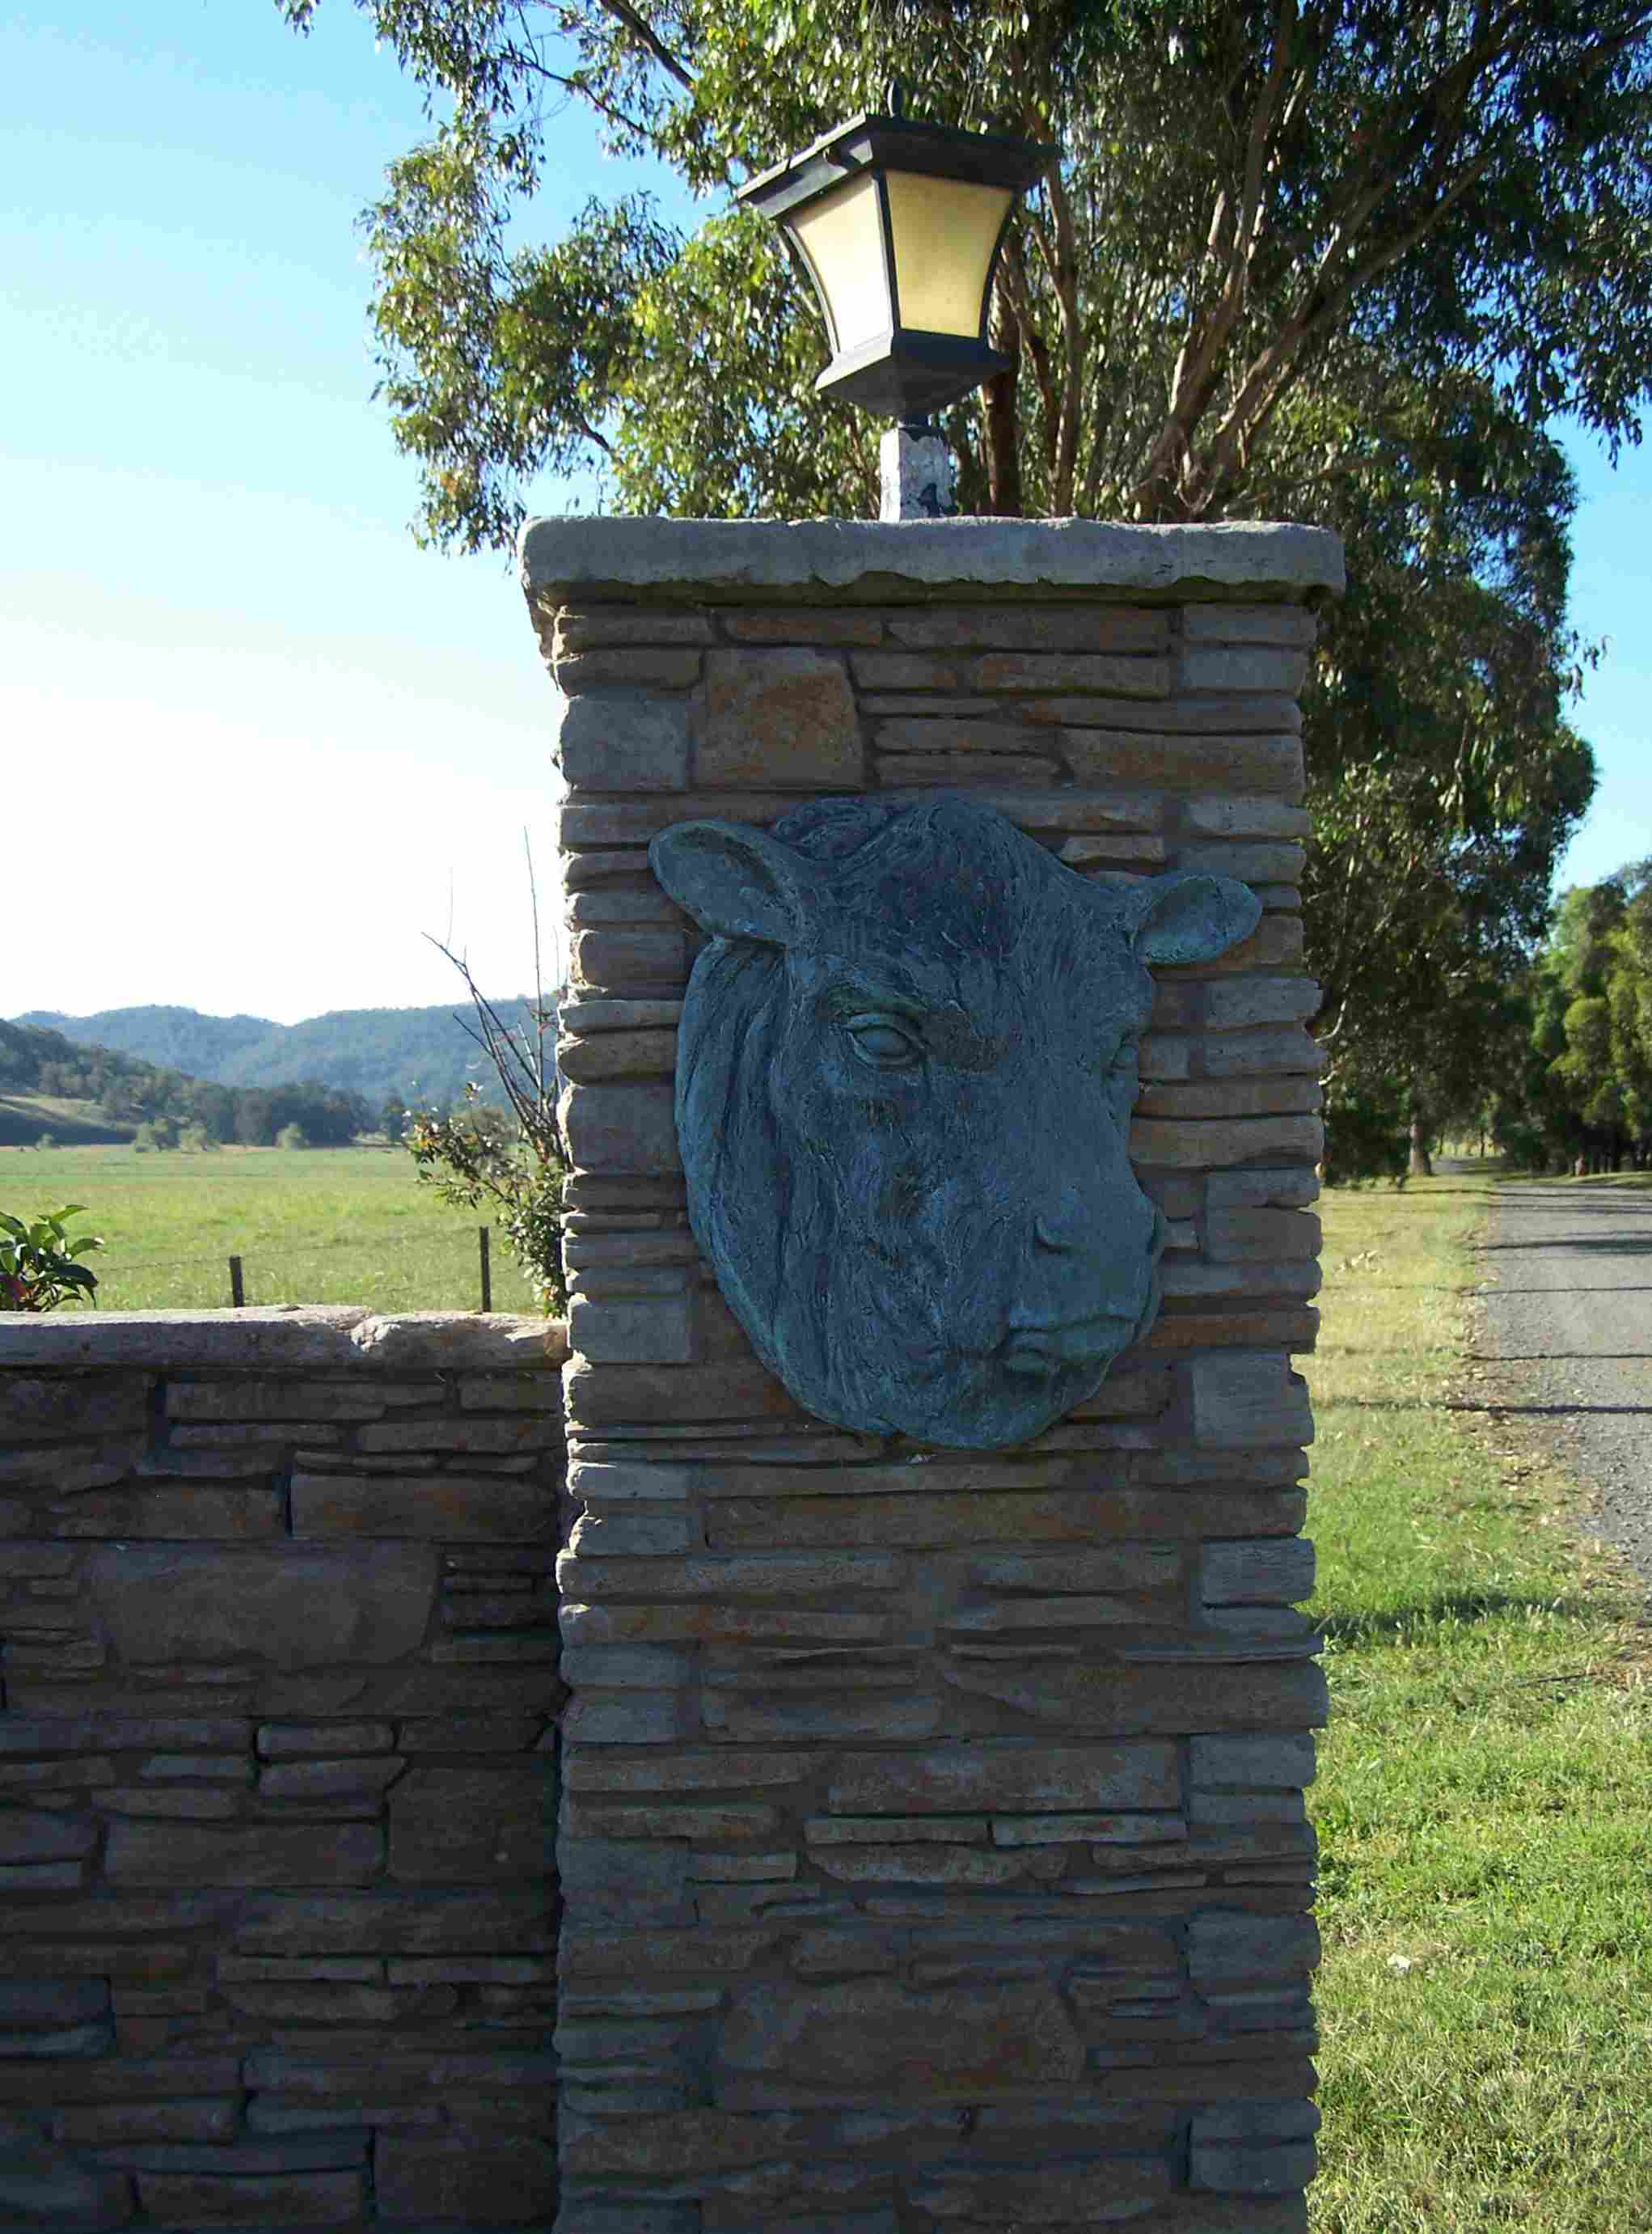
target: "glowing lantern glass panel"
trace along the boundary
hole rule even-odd
[[[1009,189],[936,179],[919,174],[891,173],[887,182],[901,323],[907,327],[961,336],[980,336],[992,265],[1015,198]]]
[[[1060,150],[1037,143],[912,122],[898,115],[863,117],[826,135],[802,154],[750,181],[737,199],[775,219],[812,281],[827,324],[833,357],[816,384],[822,390],[902,420],[917,419],[963,395],[1009,363],[986,338],[993,271],[1017,196],[1055,163]]]
[[[829,322],[835,356],[846,353],[891,331],[893,322],[886,266],[882,246],[882,222],[876,180],[867,173],[829,192],[792,219],[789,229],[813,279]]]

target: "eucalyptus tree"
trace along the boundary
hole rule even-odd
[[[951,428],[992,509],[1162,519],[1219,518],[1244,507],[1293,396],[1329,376],[1339,342],[1355,336],[1431,383],[1454,371],[1488,380],[1527,421],[1567,407],[1614,442],[1633,430],[1652,356],[1648,180],[1652,8],[1636,0],[355,0],[431,100],[433,135],[395,164],[367,226],[379,282],[375,317],[394,423],[426,471],[425,532],[472,546],[507,538],[526,473],[597,467],[625,500],[686,510],[713,479],[723,508],[854,510],[869,491],[865,441],[810,385],[822,353],[811,306],[760,219],[727,213],[731,186],[907,77],[916,108],[963,125],[1059,140],[1067,154],[1012,228],[996,296],[995,333],[1013,364]],[[612,148],[656,157],[707,202],[707,222],[688,240],[638,195],[589,206],[561,242],[512,247],[512,220],[533,195],[561,105],[589,108]],[[290,22],[308,29],[319,0],[277,0]]]
[[[1525,1121],[1555,1152],[1618,1164],[1627,1146],[1640,1163],[1652,1152],[1652,860],[1629,864],[1592,886],[1571,888],[1563,897],[1530,978],[1531,1041],[1541,1067],[1529,1088]]]
[[[1610,447],[1636,439],[1652,363],[1652,6],[1641,0],[353,0],[429,97],[431,134],[395,163],[366,218],[382,389],[398,441],[421,470],[421,536],[459,550],[508,546],[532,475],[596,473],[605,500],[625,511],[780,517],[874,509],[877,428],[813,393],[826,350],[813,305],[764,222],[733,208],[733,186],[906,80],[912,113],[1061,142],[1066,156],[1012,225],[990,313],[1009,369],[947,417],[966,509],[1167,522],[1271,514],[1328,523],[1346,535],[1355,593],[1331,624],[1307,736],[1320,846],[1309,955],[1329,982],[1326,1034],[1340,1068],[1352,1049],[1415,1049],[1454,994],[1525,954],[1558,849],[1589,796],[1590,760],[1563,717],[1583,656],[1565,611],[1571,481],[1544,426],[1564,410]],[[532,202],[559,114],[582,105],[615,151],[656,158],[702,200],[704,219],[686,233],[643,194],[589,203],[559,240],[533,239]],[[291,23],[308,29],[318,0],[277,0]]]

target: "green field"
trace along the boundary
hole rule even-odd
[[[416,1183],[411,1159],[403,1151],[362,1146],[336,1150],[224,1149],[206,1153],[139,1152],[124,1146],[0,1149],[0,1209],[26,1218],[70,1201],[84,1204],[89,1215],[74,1224],[99,1232],[108,1245],[88,1262],[100,1278],[98,1305],[113,1310],[225,1306],[231,1301],[227,1258],[241,1257],[247,1303],[351,1303],[382,1310],[480,1307],[478,1225],[482,1215],[447,1208]],[[491,1251],[494,1310],[534,1310],[528,1287],[495,1233]]]
[[[1323,2172],[1311,2192],[1315,2234],[1418,2234],[1518,2226],[1529,2234],[1609,2234],[1652,2222],[1652,1693],[1642,1584],[1579,1541],[1577,1492],[1541,1452],[1474,1406],[1465,1362],[1466,1288],[1481,1276],[1467,1246],[1496,1183],[1455,1176],[1325,1199],[1326,1314],[1321,1350],[1308,1365],[1317,1417],[1309,1523],[1320,1547],[1320,1588],[1312,1610],[1325,1625],[1333,1713],[1312,1806],[1322,1843]]]

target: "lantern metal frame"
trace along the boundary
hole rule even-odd
[[[816,389],[917,427],[1012,362],[986,338],[993,284],[1004,239],[1015,213],[1015,199],[1053,167],[1061,154],[1058,146],[908,120],[903,113],[898,88],[891,88],[891,114],[867,113],[825,134],[805,151],[751,180],[735,198],[778,223],[790,254],[810,280],[826,321],[833,357],[816,382]],[[973,336],[907,326],[902,322],[897,256],[887,180],[891,171],[1010,191],[1011,197],[988,260],[976,329]],[[869,173],[874,182],[883,275],[890,315],[890,326],[844,352],[832,300],[807,251],[787,223],[850,181]]]

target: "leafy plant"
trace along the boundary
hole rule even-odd
[[[65,1221],[83,1211],[84,1205],[71,1204],[42,1214],[31,1224],[0,1212],[0,1311],[45,1313],[69,1300],[92,1300],[98,1284],[95,1276],[76,1259],[106,1245],[101,1238],[88,1234],[69,1236]]]
[[[429,1185],[441,1199],[456,1207],[492,1209],[508,1245],[546,1315],[561,1316],[567,1309],[560,1244],[566,1168],[558,1141],[537,1143],[501,1111],[485,1104],[473,1083],[466,1087],[464,1103],[458,1112],[409,1111],[403,1137],[421,1182]]]
[[[554,1052],[557,1010],[543,991],[536,886],[530,849],[526,865],[532,911],[535,995],[525,1024],[512,1025],[479,990],[467,960],[438,939],[431,940],[460,973],[472,1001],[477,1022],[464,1027],[486,1055],[509,1106],[509,1114],[486,1103],[475,1081],[467,1081],[460,1107],[454,1113],[428,1108],[408,1110],[401,1140],[412,1155],[420,1179],[454,1207],[493,1209],[513,1257],[547,1315],[565,1315],[568,1302],[560,1247],[568,1164],[556,1106],[558,1079]]]

